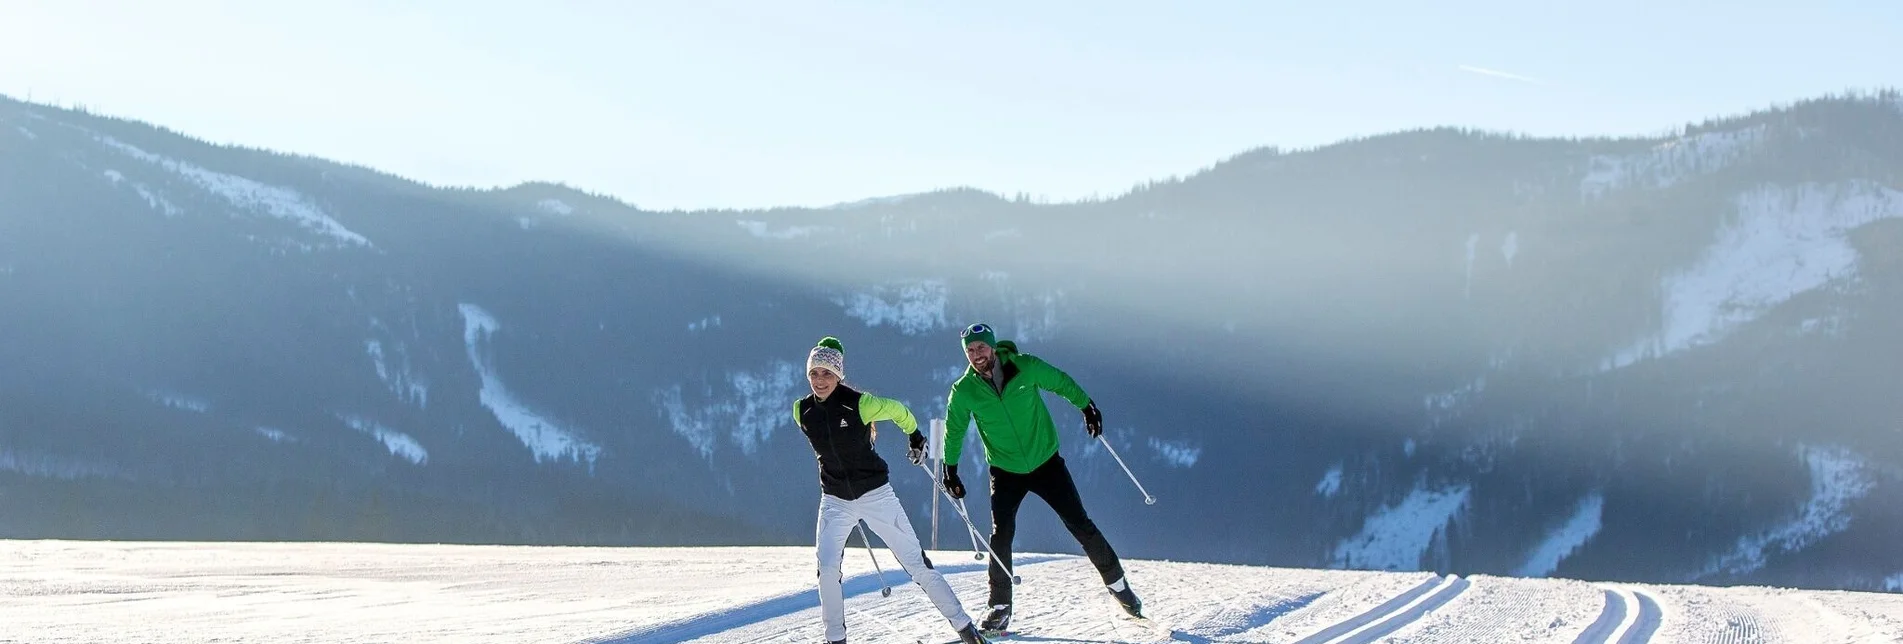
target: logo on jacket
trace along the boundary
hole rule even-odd
[[[844,428],[850,426],[847,420],[842,419],[839,424],[839,427]]]

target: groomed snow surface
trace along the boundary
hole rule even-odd
[[[0,642],[344,642],[822,642],[810,547],[608,548],[319,543],[241,543],[0,541]],[[1004,641],[1065,642],[1890,642],[1903,641],[1903,595],[1736,587],[1669,586],[1406,572],[1316,570],[1125,560],[1133,585],[1145,599],[1152,624],[1122,619],[1086,559],[1073,555],[1020,554],[1014,636]],[[845,560],[849,642],[951,642],[955,635],[882,547],[874,550],[893,594],[882,598],[880,579],[865,548],[854,546]],[[974,616],[985,600],[983,564],[966,551],[935,551],[929,555]]]

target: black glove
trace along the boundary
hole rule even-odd
[[[957,471],[958,465],[946,465],[946,471],[943,483],[946,490],[953,499],[962,499],[967,492],[958,475]]]
[[[1085,421],[1085,427],[1087,434],[1093,438],[1101,436],[1103,430],[1102,421],[1102,415],[1100,411],[1096,406],[1092,399],[1082,411]]]
[[[926,454],[926,439],[923,435],[922,431],[914,431],[908,435],[908,439],[909,447],[907,456],[911,463],[915,465],[922,465],[925,460]]]

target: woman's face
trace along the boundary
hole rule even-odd
[[[816,397],[824,400],[836,387],[840,380],[831,371],[823,368],[816,367],[808,370],[809,383]]]

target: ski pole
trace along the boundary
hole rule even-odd
[[[1149,494],[1144,488],[1107,440],[1100,433],[1097,438],[1109,452],[1143,495],[1146,505],[1154,505],[1156,501],[1155,497]]]
[[[856,522],[854,528],[860,535],[877,572],[882,588],[882,597],[888,597],[892,594],[892,589],[883,576],[883,571],[878,562],[871,545],[869,537],[866,531],[862,529],[863,523]]]
[[[920,464],[921,469],[925,470],[934,483],[937,490],[951,501],[954,509],[967,526],[968,530],[975,540],[977,536],[977,530],[960,500],[951,497],[948,491],[944,489],[942,482],[936,474],[927,466]],[[1013,584],[1021,584],[1021,580],[996,552],[987,543],[983,546],[991,554],[993,563],[997,564],[1011,579]]]
[[[971,539],[974,553],[974,559],[982,561],[985,557],[978,540],[978,536],[975,531],[968,530],[968,535]],[[964,512],[964,503],[962,499],[956,499],[955,502],[960,508],[960,512]]]

